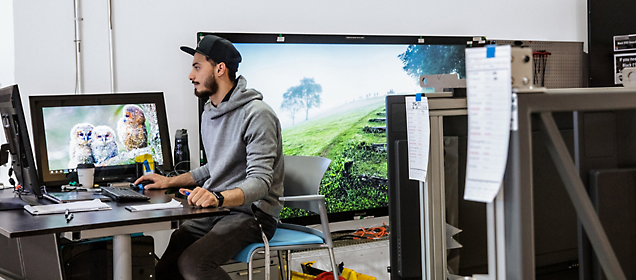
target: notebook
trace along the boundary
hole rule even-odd
[[[171,209],[178,208],[183,208],[182,203],[174,199],[173,198],[170,202],[164,203],[157,203],[147,204],[141,205],[127,206],[124,208],[132,212],[142,211],[155,210]]]
[[[94,199],[89,201],[81,201],[64,203],[60,204],[40,205],[35,206],[27,205],[24,206],[25,210],[34,215],[53,214],[64,213],[68,210],[70,212],[94,211],[103,210],[111,210],[112,208],[107,204],[103,202],[98,199]]]
[[[79,192],[75,191],[69,192],[49,192],[42,195],[47,199],[56,203],[64,203],[78,201],[83,201],[88,200],[99,199],[102,201],[110,201],[112,200],[108,197],[92,191]]]

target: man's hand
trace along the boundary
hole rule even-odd
[[[169,182],[170,178],[161,175],[155,174],[148,174],[140,177],[132,184],[136,185],[145,180],[147,181],[151,181],[151,183],[146,184],[143,189],[163,189],[168,188],[170,187]]]
[[[152,183],[146,184],[145,189],[163,189],[173,187],[191,186],[196,184],[190,172],[188,172],[175,177],[167,177],[156,174],[150,174],[144,175],[137,179],[134,183],[134,186],[145,180],[150,181]]]
[[[205,189],[197,186],[194,190],[185,189],[183,188],[179,190],[180,194],[187,195],[188,202],[190,205],[202,207],[215,207],[218,205],[218,201],[212,193]],[[188,195],[185,193],[187,192],[191,193]]]

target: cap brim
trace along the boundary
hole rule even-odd
[[[180,48],[182,51],[187,53],[193,56],[196,52],[196,50],[191,48],[192,47],[185,46],[181,46]]]

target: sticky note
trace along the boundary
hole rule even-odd
[[[487,53],[486,56],[488,58],[494,58],[495,56],[496,45],[490,45],[486,46],[486,48]]]

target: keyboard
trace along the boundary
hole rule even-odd
[[[110,197],[114,200],[119,201],[141,201],[148,200],[151,198],[147,196],[132,189],[125,187],[101,187],[102,193],[103,194]]]

